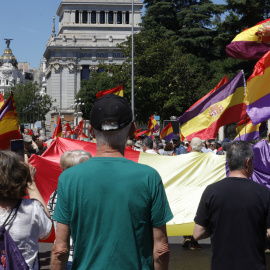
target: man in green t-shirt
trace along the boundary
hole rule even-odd
[[[92,109],[90,120],[90,132],[97,142],[97,152],[95,157],[62,173],[59,179],[58,188],[58,199],[53,218],[58,222],[57,234],[52,253],[52,269],[63,269],[68,257],[70,233],[74,241],[74,255],[72,269],[114,269],[128,270],[133,269],[168,269],[169,257],[169,250],[166,229],[166,223],[173,218],[166,196],[162,181],[158,173],[151,167],[133,162],[124,158],[124,151],[127,138],[132,136],[135,130],[135,125],[132,119],[132,111],[126,99],[109,93],[96,101]]]

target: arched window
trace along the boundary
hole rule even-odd
[[[80,57],[84,57],[84,54],[82,53],[81,52]]]
[[[91,57],[91,53],[88,53],[88,57]]]
[[[108,53],[105,53],[105,58],[108,58]]]
[[[109,11],[108,16],[108,22],[109,24],[113,24],[113,11]]]
[[[92,11],[91,16],[91,24],[96,24],[96,11]]]
[[[88,80],[89,82],[90,72],[89,67],[88,65],[84,65],[83,67],[82,65],[81,76],[81,80]]]
[[[123,12],[119,11],[117,13],[117,24],[122,24],[122,13]]]
[[[105,24],[105,13],[106,12],[102,11],[100,13],[100,24]]]
[[[102,52],[100,55],[100,58],[104,58],[104,54]]]
[[[129,24],[129,11],[127,11],[126,14],[126,24]]]
[[[87,24],[88,19],[88,15],[87,11],[83,11],[82,16],[82,22],[83,24]]]
[[[116,53],[113,53],[113,57],[116,58]]]
[[[117,58],[120,58],[121,56],[121,54],[119,53],[117,53]]]
[[[80,11],[76,10],[75,15],[75,23],[79,23],[79,12]]]
[[[99,58],[100,56],[99,52],[98,54],[97,52],[96,57]]]

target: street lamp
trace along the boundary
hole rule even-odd
[[[42,101],[42,97],[38,94],[36,98],[36,99],[38,106],[38,122],[40,119],[40,102]]]
[[[33,126],[34,128],[34,123],[35,123],[34,119],[35,117],[34,116],[36,104],[34,100],[31,105],[32,105],[33,113]]]

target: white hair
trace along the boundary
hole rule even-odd
[[[118,124],[114,121],[106,121],[102,126],[102,131],[97,131],[99,130],[94,129],[94,133],[96,138],[97,144],[97,148],[98,148],[104,145],[107,145],[114,149],[120,149],[125,148],[125,146],[130,128],[131,127],[131,123],[129,124],[125,127],[121,129],[115,129],[118,128]]]
[[[193,152],[200,152],[203,146],[202,141],[200,138],[196,137],[194,137],[191,141],[190,145],[191,147]]]
[[[60,165],[63,171],[69,168],[79,164],[88,160],[92,157],[91,153],[88,152],[83,150],[74,150],[72,151],[67,151],[61,156],[60,161]]]

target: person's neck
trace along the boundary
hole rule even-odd
[[[104,146],[97,147],[97,152],[95,156],[96,157],[124,157],[124,151],[125,147],[122,148],[124,149],[114,149],[110,147],[107,145],[102,145]]]
[[[238,171],[230,171],[229,176],[230,177],[246,178],[249,178],[245,172],[240,170],[236,170]]]

